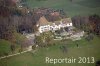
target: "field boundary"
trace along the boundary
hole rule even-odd
[[[7,58],[18,55],[31,51],[32,50],[26,50],[28,51],[24,51],[19,53],[13,54],[6,56],[0,57],[0,60],[3,59]],[[34,52],[36,51],[35,49]]]

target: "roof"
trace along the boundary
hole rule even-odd
[[[60,23],[60,21],[55,21],[54,23],[57,25],[61,24]]]
[[[39,21],[36,23],[40,26],[51,25],[53,25],[53,23],[52,22],[48,22],[46,18],[43,16],[41,17],[40,17]],[[61,21],[57,21],[53,22],[56,24],[54,25],[57,25],[61,24],[61,22],[64,24],[71,23],[72,23],[72,22],[71,18],[63,18],[65,19],[61,19]]]
[[[20,1],[21,0],[11,0],[16,3]]]
[[[50,15],[55,16],[59,16],[60,15],[59,12],[52,12],[54,13],[50,13]]]
[[[73,23],[72,22],[71,18],[66,18],[61,20],[63,24],[69,23]]]
[[[39,21],[37,23],[39,26],[50,25],[53,23],[47,21],[47,19],[43,16],[41,17],[40,17]]]

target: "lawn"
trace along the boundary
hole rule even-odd
[[[94,57],[96,62],[98,60],[100,59],[100,49],[99,51],[100,45],[100,38],[96,37],[91,41],[89,42],[87,41],[83,38],[82,40],[75,42],[73,42],[69,40],[61,41],[57,41],[57,44],[54,46],[53,46],[46,48],[39,48],[34,54],[31,52],[26,53],[12,57],[5,59],[0,60],[0,66],[95,66],[95,63],[92,64],[91,62],[91,64],[87,63],[82,64],[81,62],[81,64],[77,63],[68,64],[64,63],[60,64],[54,64],[56,65],[52,64],[49,64],[45,63],[45,57],[56,58],[63,58],[70,57],[68,58],[72,57],[76,58],[81,57]],[[64,54],[59,47],[61,46],[64,45],[68,47],[68,52]],[[77,42],[79,45],[79,49],[76,45]]]
[[[3,56],[5,52],[6,53],[10,53],[11,52],[10,47],[11,43],[8,41],[1,39],[0,40],[0,56]]]
[[[73,0],[73,2],[72,2],[69,0],[49,0],[43,1],[31,0],[27,0],[27,2],[26,2],[28,6],[32,8],[39,7],[48,7],[56,9],[62,9],[66,12],[68,16],[73,17],[71,16],[82,15],[87,15],[96,14],[100,15],[100,0]]]

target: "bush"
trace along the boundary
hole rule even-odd
[[[33,45],[32,48],[34,51],[36,49],[36,45]]]
[[[66,46],[61,46],[60,49],[61,49],[63,53],[67,53],[67,51],[68,51]]]
[[[24,49],[19,49],[19,53],[21,53],[23,50]]]
[[[93,34],[89,34],[86,38],[87,41],[90,41],[94,39],[94,35]]]

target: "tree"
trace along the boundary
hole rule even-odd
[[[90,30],[97,35],[100,35],[100,16],[99,16],[95,14],[96,15],[93,15],[89,16],[89,18],[90,24],[89,22],[90,26]]]
[[[0,16],[6,17],[12,14],[13,10],[13,7],[16,7],[16,4],[11,0],[0,0]]]
[[[36,45],[33,45],[32,48],[34,51],[36,49]]]
[[[67,51],[68,51],[66,46],[61,46],[60,49],[61,49],[63,53],[67,53]]]
[[[53,41],[53,33],[51,32],[45,32],[41,34],[43,40],[46,46],[47,45],[48,46],[54,44],[52,43]]]
[[[32,46],[32,42],[33,43],[31,39],[24,38],[21,43],[21,49],[24,49],[30,47],[28,46]]]
[[[34,31],[34,27],[33,29],[34,25],[33,21],[35,20],[33,20],[31,15],[27,15],[25,16],[21,16],[17,17],[19,16],[14,16],[13,20],[14,18],[14,24],[18,33],[23,33],[23,31],[26,33],[31,33]]]
[[[94,15],[86,16],[76,16],[72,18],[72,20],[73,24],[76,28],[81,29],[87,32],[91,33],[91,32],[97,35],[100,35],[100,16],[95,14]]]
[[[51,32],[46,32],[42,33],[40,36],[36,36],[35,40],[36,44],[38,44],[40,46],[49,46],[53,44],[53,33]]]
[[[15,45],[13,43],[10,47],[12,52],[12,54],[15,50]]]
[[[5,17],[0,17],[0,38],[2,39],[11,40],[11,42],[14,38],[13,34],[15,29],[14,30],[13,22],[11,18],[12,17],[7,17],[3,18]]]
[[[93,34],[89,34],[86,38],[87,41],[90,41],[94,39],[94,35]]]
[[[0,0],[0,39],[4,39],[12,41],[14,39],[13,32],[14,34],[14,29],[12,17],[13,9],[16,5],[12,0]]]
[[[41,36],[35,36],[35,41],[34,39],[35,43],[36,44],[42,47],[43,45],[43,41]]]

